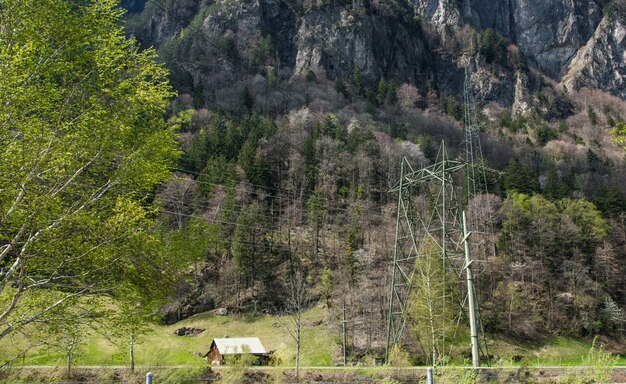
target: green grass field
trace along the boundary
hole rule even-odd
[[[294,365],[295,349],[295,342],[280,326],[280,319],[276,316],[267,315],[249,316],[217,316],[207,313],[197,315],[173,325],[165,326],[155,326],[146,334],[140,337],[135,348],[136,365],[155,367],[184,366],[200,368],[206,366],[206,361],[196,355],[206,353],[213,338],[226,337],[259,337],[268,351],[272,350],[281,361],[281,365],[286,367]],[[489,337],[489,353],[499,358],[492,365],[505,367],[523,364],[529,366],[580,365],[591,346],[591,340],[564,338],[556,338],[540,344],[507,339],[500,337]],[[301,366],[319,367],[334,366],[331,355],[340,348],[337,344],[340,335],[323,322],[327,310],[316,307],[305,312],[304,321],[301,360]],[[127,347],[112,344],[109,340],[97,334],[91,334],[85,340],[80,355],[75,358],[74,364],[85,366],[123,366],[128,364]],[[64,366],[66,362],[65,354],[61,351],[34,346],[13,363],[14,365],[37,366]],[[27,347],[26,342],[18,336],[0,342],[0,356],[14,356]],[[176,336],[173,332],[180,327],[192,327],[206,329],[198,336]],[[626,365],[626,358],[622,357],[618,360],[618,365]],[[516,361],[521,356],[523,361]],[[463,362],[452,362],[458,364]]]
[[[139,337],[135,349],[135,357],[136,365],[160,367],[181,365],[201,367],[206,365],[206,361],[195,354],[206,354],[213,338],[228,337],[259,337],[267,350],[272,350],[281,360],[283,365],[293,365],[295,357],[295,342],[280,326],[280,320],[277,316],[265,315],[247,317],[235,315],[217,316],[208,313],[197,315],[175,324],[167,326],[155,326],[146,334]],[[301,364],[308,366],[332,366],[331,349],[334,342],[334,336],[322,322],[326,310],[319,308],[314,308],[307,311],[303,317]],[[98,334],[90,334],[84,342],[80,355],[76,357],[74,364],[79,365],[111,366],[128,364],[127,348],[112,343]],[[66,364],[65,354],[61,351],[47,349],[43,347],[31,348],[21,357],[15,361],[13,365],[38,365],[61,366]],[[0,344],[0,356],[8,356],[15,355],[28,346],[25,341],[18,336]],[[182,327],[192,327],[206,329],[197,336],[176,336],[173,331]]]

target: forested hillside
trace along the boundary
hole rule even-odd
[[[404,338],[391,357],[413,363],[444,364],[469,357],[464,268],[471,264],[475,274],[481,324],[498,360],[497,343],[541,342],[553,337],[600,338],[611,351],[625,355],[626,265],[626,99],[624,79],[626,72],[626,5],[623,0],[404,1],[400,0],[97,0],[87,2],[0,0],[0,234],[0,348],[3,366],[37,348],[62,351],[67,361],[67,376],[82,344],[97,332],[128,352],[133,370],[133,347],[156,319],[170,325],[195,314],[224,308],[243,322],[259,314],[309,314],[302,325],[337,338],[321,361],[339,363],[341,324],[347,325],[348,360],[368,364],[385,354],[393,260],[407,243],[421,256],[410,261],[417,272],[405,276],[413,291],[406,297]],[[444,151],[455,165],[468,159],[467,126],[479,140],[483,161],[457,167],[465,172],[484,171],[487,191],[474,192],[461,171],[450,179],[443,194],[423,185],[408,197],[400,192],[408,169],[419,170],[442,162]],[[412,238],[405,234],[438,215],[441,200],[456,214],[466,209],[472,226],[472,263],[447,251],[446,229]],[[219,320],[207,315],[206,323],[219,328]],[[273,317],[266,316],[255,324],[269,324]]]
[[[283,310],[288,302],[290,278],[296,270],[307,273],[312,302],[327,305],[332,323],[347,305],[353,355],[384,349],[391,260],[395,241],[397,195],[387,193],[398,182],[400,160],[406,156],[416,169],[432,163],[443,140],[454,158],[463,156],[463,73],[467,66],[479,112],[483,153],[490,168],[489,194],[474,204],[488,210],[493,220],[493,232],[485,236],[493,246],[484,249],[477,277],[485,331],[537,340],[553,335],[585,336],[622,334],[626,301],[626,214],[624,148],[614,142],[610,130],[622,131],[626,108],[623,91],[624,59],[617,53],[624,48],[624,4],[620,1],[604,2],[578,1],[573,8],[560,1],[550,1],[535,10],[530,1],[518,1],[490,16],[487,2],[427,1],[414,7],[402,1],[157,1],[128,1],[127,30],[145,46],[155,45],[179,93],[172,105],[170,122],[180,124],[183,152],[174,179],[161,187],[157,194],[164,231],[203,256],[168,308],[168,323],[219,306],[242,312]],[[530,17],[544,17],[543,7],[560,15],[540,31],[528,23]],[[584,59],[595,57],[596,68]]]

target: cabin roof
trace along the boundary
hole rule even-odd
[[[266,351],[258,337],[249,337],[247,338],[219,338],[213,339],[212,346],[214,343],[221,355],[252,353],[250,354],[265,354]]]

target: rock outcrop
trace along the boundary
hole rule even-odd
[[[607,89],[626,100],[626,29],[623,20],[606,16],[598,26],[593,36],[584,47],[579,50],[567,68],[567,73],[563,76],[562,83],[568,90],[574,90],[583,87]]]
[[[355,67],[370,84],[380,78],[395,79],[398,84],[412,83],[423,92],[433,86],[449,95],[460,95],[463,71],[460,56],[469,55],[475,57],[477,47],[471,43],[473,33],[479,34],[488,28],[495,30],[519,48],[528,63],[572,90],[581,86],[602,88],[625,98],[624,21],[603,15],[602,6],[608,1],[578,0],[425,0],[411,5],[403,0],[324,3],[299,2],[291,3],[279,0],[231,0],[167,2],[165,10],[142,0],[124,0],[124,4],[133,12],[129,17],[129,29],[144,45],[153,45],[185,60],[174,59],[174,83],[180,91],[205,95],[212,89],[223,89],[219,81],[231,82],[239,77],[231,69],[243,63],[247,70],[261,68],[253,76],[279,68],[283,72],[290,71],[292,77],[314,73],[317,78],[352,78]],[[513,65],[495,67],[477,57],[472,72],[481,99],[511,106],[516,99],[516,109],[524,109],[519,96],[518,68]],[[263,39],[269,39],[271,47],[257,66]],[[235,99],[237,90],[221,98]],[[512,55],[510,49],[503,55]]]
[[[601,7],[594,0],[464,0],[456,3],[448,0],[430,0],[418,2],[415,10],[420,16],[434,25],[436,30],[441,31],[448,24],[468,23],[480,31],[489,28],[497,31],[510,41],[518,45],[527,57],[549,76],[558,79],[570,60],[592,35],[602,18]]]
[[[375,80],[382,77],[396,80],[416,82],[429,70],[430,53],[419,25],[411,20],[392,13],[365,14],[347,9],[330,8],[307,14],[301,21],[295,39],[297,43],[297,56],[294,74],[305,74],[312,69],[318,76],[324,75],[332,79],[346,75],[351,76],[355,67],[359,68],[363,75]]]

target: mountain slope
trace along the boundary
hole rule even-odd
[[[623,89],[623,23],[621,2],[561,1],[423,1],[414,6],[404,1],[173,1],[128,2],[127,29],[144,44],[156,46],[180,95],[173,101],[171,122],[180,124],[184,154],[178,168],[178,177],[158,191],[163,231],[185,251],[201,252],[205,259],[180,286],[166,316],[169,323],[221,305],[237,311],[276,311],[288,306],[291,277],[296,269],[308,273],[311,301],[325,301],[336,319],[344,302],[353,321],[352,354],[357,357],[384,348],[388,289],[388,269],[395,243],[397,196],[387,193],[398,181],[400,159],[406,156],[414,167],[432,163],[443,140],[453,158],[464,158],[464,81],[466,67],[478,105],[483,153],[489,166],[497,170],[489,180],[491,195],[473,203],[493,215],[494,230],[481,239],[479,287],[486,330],[537,340],[549,335],[616,334],[624,308],[626,180],[623,150],[611,141],[610,128],[626,116]],[[414,340],[407,343],[425,359],[432,354]],[[531,317],[521,299],[530,296]]]

